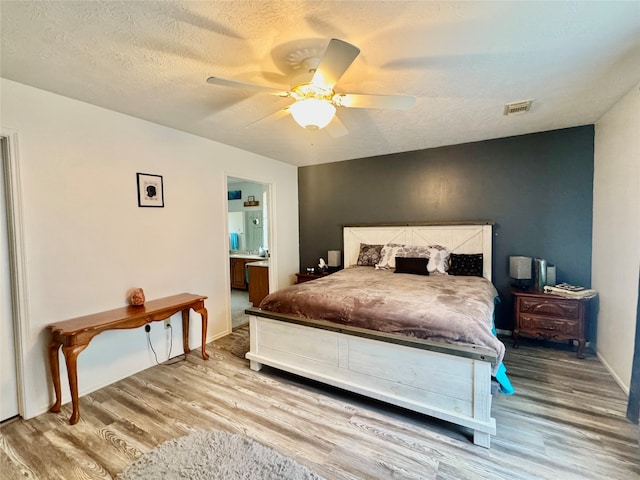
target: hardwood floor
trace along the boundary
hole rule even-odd
[[[188,355],[186,361],[168,366],[156,366],[79,399],[82,417],[77,425],[69,426],[70,404],[63,406],[63,414],[45,414],[27,421],[18,420],[0,427],[0,475],[2,479],[68,479],[113,478],[143,453],[165,441],[199,429],[219,429],[243,433],[299,461],[327,479],[426,479],[449,480],[476,479],[623,480],[640,478],[640,455],[638,428],[625,419],[626,397],[593,354],[579,361],[570,350],[542,347],[539,343],[523,339],[519,350],[510,349],[510,340],[504,339],[508,348],[505,363],[517,393],[513,396],[494,395],[492,411],[499,429],[489,450],[473,445],[466,429],[268,369],[258,373],[249,370],[248,363],[229,352],[233,343],[248,330],[244,327],[207,346],[211,360],[203,362],[197,350]]]

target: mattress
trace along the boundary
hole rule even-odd
[[[480,346],[496,352],[497,362],[494,366],[494,374],[504,357],[505,347],[493,333],[493,322],[494,304],[498,292],[486,278],[466,276],[401,274],[390,270],[377,270],[371,267],[353,266],[322,278],[278,290],[265,297],[259,306],[262,310],[298,316],[304,318],[325,320],[341,324],[435,341],[468,346]]]

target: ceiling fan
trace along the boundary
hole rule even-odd
[[[334,137],[346,134],[347,130],[335,115],[336,107],[389,109],[404,110],[411,108],[415,103],[415,97],[403,95],[385,95],[338,93],[334,90],[335,85],[360,53],[360,48],[338,39],[331,39],[321,58],[317,56],[306,57],[299,63],[303,73],[295,76],[291,83],[291,90],[286,91],[272,87],[217,77],[209,77],[206,82],[216,85],[254,90],[269,94],[293,99],[294,103],[260,120],[268,118],[277,118],[290,114],[299,125],[308,129],[321,129],[331,124],[327,130]]]

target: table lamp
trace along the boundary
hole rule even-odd
[[[528,288],[530,286],[530,282],[532,278],[532,258],[524,256],[509,256],[509,270],[512,281],[512,285],[517,288],[524,289]]]
[[[341,251],[337,250],[330,250],[327,257],[328,259],[328,264],[329,270],[334,271],[338,270],[341,265]]]

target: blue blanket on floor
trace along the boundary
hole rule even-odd
[[[512,395],[515,391],[508,377],[506,372],[506,368],[502,362],[498,367],[498,371],[494,377],[499,384],[501,393],[508,395]],[[492,322],[492,330],[493,334],[497,337],[497,333],[495,327],[495,305],[494,306],[494,312]],[[499,297],[495,297],[494,304],[500,303]]]

